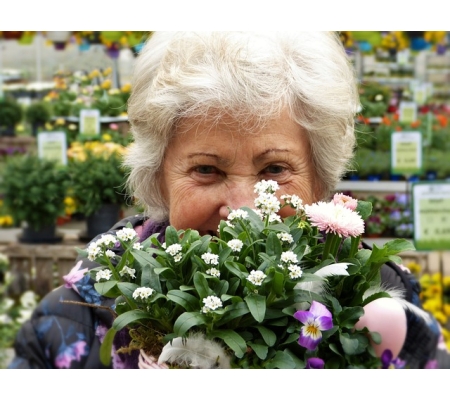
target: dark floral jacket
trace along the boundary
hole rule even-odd
[[[113,322],[112,308],[115,300],[101,297],[94,288],[94,282],[86,272],[99,265],[84,258],[79,258],[70,273],[64,277],[65,284],[46,295],[35,309],[30,320],[23,324],[15,340],[15,357],[7,368],[12,369],[36,368],[41,369],[64,368],[78,369],[127,368],[138,368],[138,351],[117,354],[115,350],[127,344],[130,339],[125,329],[115,336],[112,361],[110,365],[102,365],[99,356],[99,348],[106,332]],[[450,368],[450,358],[439,341],[441,337],[439,325],[432,316],[429,322],[407,310],[408,328],[406,342],[398,358],[409,368]],[[420,287],[416,279],[405,268],[389,263],[382,268],[382,280],[388,285],[403,289],[407,300],[421,307],[419,297]],[[142,214],[123,219],[105,233],[113,233],[125,227],[129,221],[133,227],[144,226],[140,237],[142,241],[154,233],[160,233],[159,240],[164,240],[164,232],[168,224],[145,223]],[[92,240],[98,240],[101,235]]]

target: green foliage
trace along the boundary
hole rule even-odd
[[[76,200],[78,210],[88,216],[94,213],[104,204],[113,204],[126,205],[129,200],[125,187],[126,171],[122,165],[122,156],[118,153],[113,151],[110,155],[102,154],[97,154],[92,151],[86,151],[86,159],[70,159],[68,165],[68,169],[70,177],[70,184],[72,196]]]
[[[8,159],[4,168],[3,178],[1,188],[4,195],[4,201],[16,223],[26,221],[30,227],[37,229],[50,224],[55,223],[58,216],[64,215],[64,199],[66,195],[68,184],[68,177],[67,168],[52,161],[41,159],[34,155],[23,155]]]
[[[0,126],[14,126],[22,121],[23,115],[23,110],[19,103],[15,99],[7,97],[3,97],[5,98],[0,98]]]
[[[97,281],[95,288],[102,295],[116,299],[116,311],[118,315],[101,350],[101,359],[108,363],[111,352],[112,335],[128,326],[134,341],[122,351],[136,348],[151,351],[157,357],[164,345],[179,336],[188,340],[191,333],[203,332],[207,339],[219,341],[232,357],[232,367],[237,368],[304,368],[309,357],[318,357],[325,361],[325,368],[378,368],[381,364],[368,338],[377,339],[377,333],[355,329],[355,324],[364,313],[363,307],[371,300],[389,295],[381,290],[375,290],[380,281],[380,269],[384,262],[395,259],[395,255],[411,248],[411,243],[400,240],[373,251],[358,249],[360,237],[341,238],[338,234],[329,233],[324,240],[302,211],[281,221],[269,222],[269,215],[262,217],[253,210],[243,207],[240,214],[220,223],[218,237],[202,236],[195,230],[177,230],[170,226],[166,229],[164,243],[158,242],[156,233],[136,247],[137,238],[130,224],[115,236],[101,239],[92,247],[79,253],[99,263],[99,267],[90,271],[91,277]],[[332,313],[333,327],[322,332],[323,338],[314,350],[308,350],[298,344],[302,324],[293,316],[297,310],[309,310],[312,301],[320,302]],[[107,251],[119,241],[124,253],[111,259]],[[366,202],[360,202],[358,209],[364,217],[368,217],[372,206]],[[286,257],[294,257],[301,269],[300,274],[294,274]],[[259,283],[251,278],[256,271],[264,276]],[[337,260],[345,265],[344,272],[335,270]],[[207,305],[211,297],[220,303],[215,307]],[[232,241],[241,241],[242,248],[233,248]],[[333,269],[333,274],[321,275],[325,268]],[[369,289],[376,293],[368,300],[365,295]],[[138,296],[139,290],[147,290],[147,296]]]
[[[49,103],[44,101],[38,101],[31,104],[25,108],[25,117],[26,121],[32,124],[36,123],[43,124],[50,121],[52,116],[52,111],[51,107]]]

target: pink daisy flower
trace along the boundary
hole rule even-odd
[[[357,205],[357,200],[349,196],[345,195],[342,193],[336,193],[333,198],[333,202],[336,204],[340,204],[354,211],[356,209]]]
[[[320,231],[324,231],[326,233],[332,233],[337,235],[340,237],[356,237],[364,233],[364,221],[358,213],[341,204],[336,204],[333,202],[326,202],[320,201],[311,205],[305,205],[305,212],[312,226],[318,227]]]

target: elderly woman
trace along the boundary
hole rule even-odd
[[[350,165],[355,143],[354,119],[358,106],[357,85],[353,69],[336,33],[315,32],[156,32],[149,40],[136,61],[132,94],[127,108],[134,140],[125,162],[131,171],[128,182],[131,192],[146,212],[119,222],[109,232],[114,232],[131,222],[142,241],[155,233],[160,233],[160,241],[168,224],[178,229],[195,228],[201,234],[216,234],[220,220],[226,219],[229,210],[254,204],[254,184],[263,179],[277,181],[280,195],[296,193],[306,204],[328,198]],[[86,259],[79,259],[64,285],[46,296],[35,311],[30,321],[24,324],[16,340],[16,356],[9,368],[104,368],[99,359],[99,347],[113,318],[108,309],[112,301],[100,297],[94,290],[92,281],[84,272],[97,265]],[[386,348],[407,361],[412,368],[424,367],[434,358],[438,335],[431,326],[409,314],[392,299],[381,299],[370,304],[357,326],[378,331],[384,340],[374,347],[379,355]],[[403,289],[412,302],[415,292],[407,274],[395,265],[386,265],[382,274],[387,284]],[[137,353],[115,355],[110,368],[137,368]],[[60,299],[87,303],[93,307],[83,307],[61,302]],[[115,338],[117,349],[127,338],[123,332]],[[286,217],[289,209],[283,208],[280,217]]]

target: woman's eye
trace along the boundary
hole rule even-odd
[[[204,175],[217,173],[217,169],[215,167],[207,165],[202,165],[195,168],[195,171],[200,174],[206,174]]]
[[[261,172],[264,174],[275,174],[275,175],[283,173],[286,169],[286,168],[279,165],[271,165],[267,167]]]

